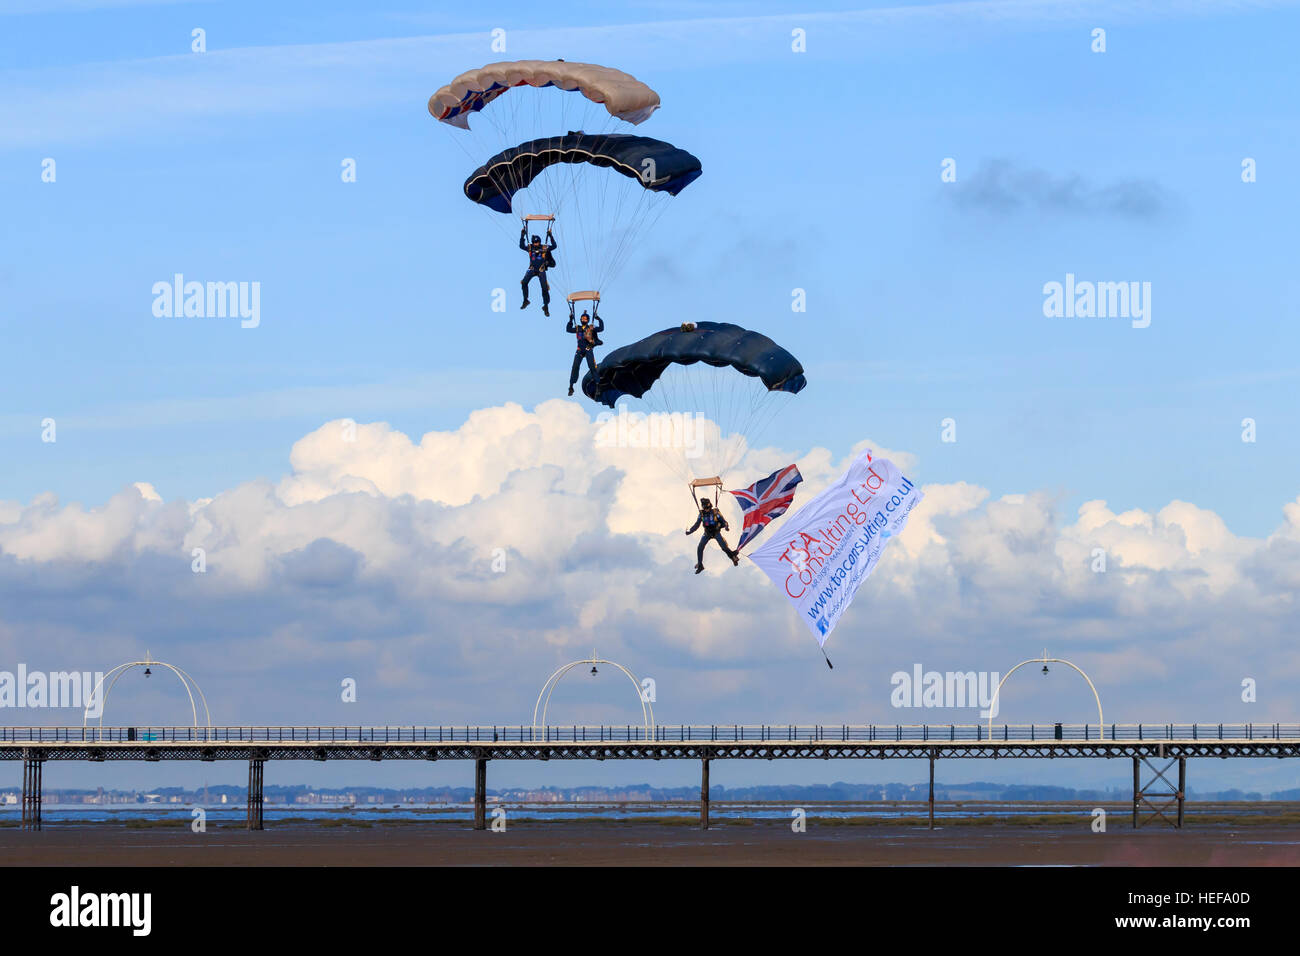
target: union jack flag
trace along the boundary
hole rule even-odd
[[[743,514],[744,521],[741,535],[736,551],[740,550],[763,530],[770,521],[784,514],[792,503],[796,485],[802,481],[802,477],[796,465],[792,464],[775,472],[746,489],[730,491],[736,498]]]

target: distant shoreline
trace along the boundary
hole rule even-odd
[[[747,826],[783,823],[797,809],[804,810],[809,823],[824,827],[876,827],[928,825],[929,804],[922,801],[723,801],[710,801],[710,819],[718,825]],[[488,802],[489,812],[501,809],[512,824],[575,826],[699,826],[698,801],[593,801],[529,803],[497,800]],[[1091,826],[1096,809],[1104,810],[1110,827],[1131,825],[1131,802],[1067,801],[935,801],[935,824],[947,827],[1058,827]],[[285,826],[328,829],[463,825],[473,817],[471,803],[334,806],[265,803],[263,810],[268,828]],[[155,804],[98,806],[45,804],[42,812],[46,829],[99,828],[161,829],[189,828],[196,810],[201,810],[208,828],[243,829],[246,809],[242,804]],[[1285,801],[1187,802],[1185,813],[1187,826],[1295,827],[1300,834],[1300,803]],[[20,821],[18,807],[0,807],[0,829],[17,829]]]

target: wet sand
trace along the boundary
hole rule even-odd
[[[1300,828],[1267,826],[1133,829],[1112,824],[1107,834],[1093,834],[1086,824],[1048,827],[960,826],[930,830],[913,826],[819,826],[811,819],[806,833],[794,833],[787,822],[722,823],[705,832],[684,823],[516,822],[504,832],[476,831],[452,822],[385,827],[278,824],[258,833],[224,825],[196,835],[187,827],[52,826],[39,833],[0,828],[0,858],[6,866],[534,866],[557,865],[628,866],[907,866],[914,865],[975,866],[1060,865],[1097,866],[1300,866]]]

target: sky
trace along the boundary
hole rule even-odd
[[[1297,5],[1289,2],[1105,2],[1037,0],[902,4],[826,3],[802,12],[779,3],[503,3],[448,12],[413,3],[218,3],[0,0],[0,333],[0,670],[104,670],[149,651],[196,675],[220,724],[525,723],[547,674],[593,649],[655,680],[663,722],[971,723],[972,710],[893,708],[890,675],[911,669],[1003,672],[1045,649],[1078,663],[1097,682],[1109,721],[1297,721],[1294,587],[1300,580],[1300,490],[1296,480],[1297,280],[1293,262]],[[691,150],[704,174],[665,206],[603,295],[607,348],[687,320],[720,319],[764,332],[799,357],[810,383],[753,442],[735,477],[750,481],[794,460],[806,476],[795,506],[834,480],[865,447],[893,458],[927,495],[828,643],[830,672],[792,609],[749,562],[693,576],[690,496],[653,455],[597,443],[599,405],[564,394],[572,347],[559,313],[519,312],[516,233],[462,195],[477,141],[429,117],[428,96],[459,73],[499,59],[556,58],[616,66],[654,88],[663,106],[636,131]],[[259,283],[260,321],[156,316],[154,283],[188,279]],[[1149,282],[1149,320],[1045,316],[1046,283]],[[1092,693],[1064,673],[1008,685],[1002,716],[1011,721],[1093,720]],[[494,766],[502,785],[693,780],[694,767]],[[612,679],[566,685],[552,707],[562,722],[633,722],[640,711]],[[922,767],[715,767],[721,783],[919,779]],[[1123,785],[1124,767],[1001,763],[958,767],[943,777]],[[180,689],[137,682],[111,704],[107,721],[188,722]],[[1297,783],[1287,764],[1194,764],[1191,786],[1277,790]],[[58,783],[199,782],[208,769],[69,767]],[[285,768],[281,782],[359,783],[358,767]],[[423,766],[375,770],[401,781],[457,782],[469,772]],[[79,712],[1,713],[4,723],[79,724]],[[560,218],[561,253],[601,239]],[[357,702],[340,700],[343,679],[357,680]]]

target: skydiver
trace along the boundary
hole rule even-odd
[[[697,549],[697,562],[694,573],[699,574],[704,570],[703,555],[706,544],[711,540],[716,540],[724,552],[732,561],[734,566],[739,564],[739,554],[730,549],[721,532],[729,529],[729,525],[721,512],[713,507],[709,499],[701,498],[699,515],[694,525],[685,532],[688,536],[703,525],[704,532]]]
[[[549,316],[550,293],[546,270],[556,264],[552,254],[558,246],[549,225],[546,233],[548,242],[544,246],[539,236],[533,235],[529,244],[525,244],[527,229],[526,225],[521,231],[518,247],[529,255],[529,267],[521,282],[523,300],[520,309],[526,309],[530,303],[529,296],[529,285],[531,278],[535,276],[539,278],[543,297],[543,314]]]
[[[569,397],[574,394],[574,385],[577,381],[581,364],[584,358],[590,371],[594,375],[596,371],[596,365],[594,359],[594,348],[604,344],[599,338],[599,333],[604,331],[604,323],[597,313],[594,319],[584,310],[576,324],[571,303],[570,315],[566,328],[566,332],[575,334],[577,347],[572,365],[568,393]]]

